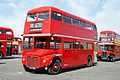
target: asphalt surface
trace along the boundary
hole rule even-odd
[[[109,62],[98,62],[98,65],[96,66],[88,67],[84,68],[80,68],[68,70],[65,71],[60,74],[56,75],[49,75],[44,72],[34,73],[32,73],[24,71],[23,66],[22,68],[21,60],[20,56],[13,56],[15,57],[11,57],[4,59],[0,59],[0,80],[120,80],[120,61],[112,62],[113,63]]]

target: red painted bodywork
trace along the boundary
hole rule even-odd
[[[107,51],[100,50],[98,51],[98,55],[101,56],[103,55],[103,51],[104,53],[105,51],[107,56],[114,55],[115,58],[120,58],[120,44],[115,42],[117,41],[115,40],[120,40],[120,39],[117,38],[118,34],[116,32],[112,31],[101,31],[100,34],[101,40],[102,40],[101,34],[102,35],[106,35],[106,37],[107,37],[111,40],[108,41],[99,41],[98,45],[99,43],[99,46],[101,46],[103,42],[105,47],[107,45],[112,46],[112,49],[110,50],[105,50]],[[112,36],[113,39],[111,39]],[[106,45],[106,43],[107,43],[107,44]]]
[[[0,27],[0,31],[4,31],[2,30],[7,31],[8,31],[12,32],[11,36],[10,34],[4,34],[6,33],[0,34],[0,41],[4,47],[1,47],[1,50],[3,57],[8,56],[6,55],[7,53],[7,45],[8,41],[10,41],[12,44],[12,40],[14,36],[12,29],[4,27]],[[10,40],[8,40],[8,39],[9,39]]]
[[[35,49],[33,48],[29,50],[23,49],[22,58],[22,64],[25,65],[30,68],[33,67],[39,68],[46,67],[49,65],[54,57],[57,56],[61,59],[62,64],[62,68],[64,68],[75,67],[83,64],[87,64],[87,59],[88,55],[91,55],[93,64],[94,62],[94,45],[95,35],[98,33],[95,31],[86,29],[78,26],[72,25],[65,23],[62,22],[64,21],[59,22],[61,21],[52,20],[50,17],[48,20],[44,20],[42,21],[43,25],[42,26],[42,30],[40,31],[34,32],[36,31],[30,32],[29,27],[30,29],[30,23],[26,21],[25,24],[24,28],[24,32],[23,36],[29,34],[33,35],[34,34],[44,34],[48,33],[52,34],[51,36],[55,34],[58,34],[68,36],[78,37],[83,38],[91,39],[94,41],[89,40],[75,39],[62,37],[57,37],[55,38],[59,38],[64,41],[84,41],[92,43],[92,48],[91,50],[85,49],[87,50],[78,50],[72,49],[74,50],[66,49],[62,49],[62,48],[57,50],[49,49]],[[63,11],[54,7],[42,7],[34,9],[33,9],[29,11],[28,10],[28,14],[37,13],[41,12],[48,11],[51,13],[53,11],[58,12],[65,15],[68,15],[75,18],[83,20],[90,24],[95,25],[95,24],[89,21],[73,15]],[[32,62],[28,64],[30,65],[27,64],[27,57],[31,57],[32,58],[36,57],[36,62]],[[47,60],[46,61],[44,64],[43,60]]]
[[[98,50],[98,56],[102,56],[103,52],[102,50]],[[112,51],[103,51],[106,52],[107,55],[111,55],[109,54],[112,53]]]
[[[18,54],[18,45],[13,45],[11,46],[16,46],[16,48],[14,47],[12,47],[12,54]]]

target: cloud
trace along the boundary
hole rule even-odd
[[[94,16],[91,16],[96,14],[96,11],[99,9],[98,6],[100,3],[101,0],[88,0],[87,2],[84,0],[80,0],[76,1],[72,0],[67,0],[66,3],[68,4],[69,8],[70,11],[71,9],[71,12],[77,15],[82,17],[89,18],[93,17]],[[93,13],[94,10],[94,14]],[[101,6],[99,6],[99,7],[100,7]],[[97,10],[96,10],[96,9],[97,9]]]
[[[119,27],[120,25],[119,19],[120,17],[120,4],[119,6],[120,1],[118,0],[110,0],[112,1],[106,0],[87,0],[89,1],[83,0],[36,0],[38,1],[32,0],[14,0],[1,0],[0,3],[0,13],[1,11],[0,18],[0,25],[6,26],[10,26],[14,31],[16,36],[20,36],[23,32],[25,19],[28,9],[29,10],[36,7],[44,6],[48,6],[48,5],[57,7],[67,12],[69,12],[75,15],[77,15],[83,18],[93,21],[97,24],[99,32],[103,30],[113,30],[119,33],[120,29]]]
[[[69,10],[73,13],[81,17],[85,18],[94,22],[95,22],[98,28],[98,32],[102,31],[103,30],[112,30],[118,33],[120,32],[120,27],[119,29],[120,25],[119,19],[120,17],[120,4],[119,6],[120,1],[118,0],[110,0],[112,1],[106,0],[90,0],[86,2],[85,0],[73,1],[75,0],[73,0],[66,1],[68,4],[70,8]]]
[[[118,0],[110,0],[112,1],[107,1],[102,8],[104,9],[100,12],[98,13],[97,13],[95,17],[95,21],[98,26],[98,28],[99,32],[103,30],[112,30],[118,33],[120,32],[120,21],[119,23],[120,17],[120,4],[119,6],[120,1]]]
[[[32,0],[29,1],[29,3],[32,3],[32,5],[30,4],[28,4],[28,1],[24,0],[19,1],[17,0],[3,0],[2,2],[1,0],[0,7],[3,7],[1,8],[0,8],[0,12],[2,12],[0,15],[0,26],[9,27],[13,29],[15,34],[15,36],[21,36],[19,35],[23,34],[23,32],[25,20],[27,13],[28,10],[35,7],[36,5],[37,7],[39,3],[39,5],[42,4],[40,5],[44,4],[39,2],[41,1],[37,1],[37,4],[36,1]]]
[[[24,12],[22,9],[20,12],[20,5],[19,7],[18,3],[8,0],[5,0],[5,2],[4,0],[2,4],[1,2],[0,8],[1,6],[0,10],[1,14],[0,15],[0,26],[8,27],[12,28],[13,32],[14,30],[15,36],[20,36],[23,29],[22,27],[23,27],[24,18],[25,18]]]

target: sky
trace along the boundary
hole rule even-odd
[[[13,29],[14,31],[15,36],[20,37],[23,32],[25,20],[27,13],[28,10],[39,7],[44,6],[53,6],[63,10],[72,14],[84,18],[93,22],[97,25],[98,31],[99,32],[105,30],[110,30],[114,31],[119,34],[120,34],[120,4],[120,0],[0,0],[0,26],[9,27]]]

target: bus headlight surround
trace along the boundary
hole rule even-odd
[[[44,58],[43,63],[46,63],[46,60]]]
[[[22,57],[22,61],[25,61],[25,57]]]

